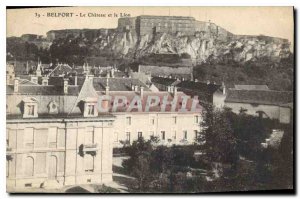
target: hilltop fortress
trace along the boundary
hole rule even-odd
[[[36,45],[43,46],[45,42],[49,48],[53,44],[59,49],[63,47],[69,48],[63,41],[66,39],[75,39],[79,48],[83,47],[88,49],[90,56],[98,57],[98,56],[119,58],[140,59],[145,60],[144,58],[150,55],[156,55],[160,54],[165,56],[160,59],[159,57],[153,58],[150,64],[159,64],[160,60],[163,60],[163,66],[166,62],[171,63],[173,58],[169,56],[177,55],[181,57],[186,57],[182,61],[192,60],[190,65],[200,64],[209,61],[216,63],[239,62],[243,62],[265,58],[277,61],[290,55],[290,42],[286,39],[261,35],[237,35],[209,21],[197,21],[194,17],[180,16],[156,16],[143,15],[134,17],[119,18],[117,27],[110,29],[103,28],[95,29],[75,29],[53,30],[48,31],[46,37],[41,40],[36,39],[30,40],[33,35],[24,35],[21,39]],[[187,65],[184,63],[178,62],[178,64]],[[57,40],[62,38],[62,42]]]
[[[197,21],[194,17],[178,16],[159,16],[141,15],[143,16],[120,18],[118,20],[118,25],[116,29],[88,29],[52,30],[47,33],[47,39],[52,42],[54,39],[61,38],[71,35],[76,37],[81,36],[85,37],[89,39],[94,38],[102,34],[113,32],[117,30],[118,32],[129,31],[133,34],[135,34],[140,37],[147,34],[152,35],[156,33],[168,33],[170,34],[181,33],[184,35],[194,35],[195,33],[199,34],[203,36],[206,35],[209,37],[213,37],[221,39],[226,39],[234,36],[233,34],[221,27],[213,23],[209,22]]]
[[[225,39],[234,35],[223,28],[213,23],[209,22],[197,21],[194,17],[172,16],[156,16],[142,15],[142,16],[127,18],[120,18],[118,21],[118,27],[117,29],[122,31],[127,30],[136,31],[137,35],[141,36],[146,34],[161,33],[167,33],[171,34],[180,32],[186,35],[192,35],[196,32],[202,33],[207,33],[211,36]]]

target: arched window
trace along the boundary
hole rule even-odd
[[[34,158],[30,156],[28,156],[25,160],[25,175],[28,176],[34,176]]]

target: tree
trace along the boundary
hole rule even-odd
[[[205,156],[207,160],[211,166],[211,171],[213,168],[213,164],[220,163],[222,168],[225,164],[229,164],[232,169],[234,167],[238,159],[237,145],[237,141],[235,137],[228,117],[230,113],[227,109],[223,110],[215,109],[211,106],[208,106],[203,114],[204,116],[202,124],[202,133],[201,131],[202,136],[200,136],[198,140],[200,143],[204,143],[204,148]],[[220,168],[220,172],[224,169]]]
[[[146,191],[154,177],[150,166],[151,164],[151,154],[153,150],[153,147],[150,140],[146,142],[142,137],[137,140],[133,142],[131,146],[125,148],[126,153],[127,153],[130,158],[126,160],[122,163],[122,165],[127,172],[131,175],[135,177],[136,177],[139,191]]]

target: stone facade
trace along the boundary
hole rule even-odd
[[[209,22],[197,21],[194,17],[176,16],[152,16],[142,15],[142,16],[126,18],[120,18],[118,22],[118,27],[117,29],[122,31],[125,30],[131,30],[132,32],[136,32],[138,36],[147,35],[145,34],[151,35],[154,33],[171,33],[171,34],[175,33],[180,32],[186,35],[193,35],[197,32],[201,32],[206,34],[212,36],[220,37],[224,39],[233,35],[233,34],[222,28],[213,23]]]
[[[53,188],[68,185],[94,183],[102,183],[112,181],[112,144],[111,135],[113,118],[101,119],[102,118],[92,119],[78,119],[40,119],[22,120],[12,119],[7,121],[7,153],[6,157],[7,171],[6,175],[7,179],[7,191],[17,188],[32,187],[38,187]]]
[[[55,85],[45,84],[19,84],[20,79],[16,77],[14,85],[7,85],[6,102],[7,114],[6,139],[7,143],[6,160],[7,174],[7,191],[12,192],[31,187],[36,188],[41,187],[51,189],[69,185],[96,183],[106,183],[112,181],[112,165],[113,147],[121,147],[125,144],[129,144],[141,137],[147,140],[152,136],[158,137],[160,141],[158,144],[170,146],[174,144],[182,145],[193,144],[201,129],[201,106],[196,105],[196,110],[192,111],[192,99],[176,89],[166,92],[152,92],[141,82],[135,79],[117,78],[95,78],[91,76],[87,76],[74,85],[69,85],[73,78],[55,77],[50,76],[46,78],[49,84],[55,80]],[[134,109],[128,112],[126,106],[120,106],[115,112],[111,109],[116,102],[114,100],[116,96],[124,96],[130,103],[135,97],[140,97],[141,101],[142,111]],[[101,95],[111,96],[111,102],[105,104],[109,109],[104,112],[99,112],[97,100]],[[147,100],[149,96],[157,96],[161,101],[156,106],[152,106],[146,111],[145,107],[150,104]],[[173,111],[172,106],[166,105],[165,111],[160,109],[165,97],[170,104],[177,96],[176,107]],[[186,107],[187,112],[179,112],[181,107]],[[187,101],[182,100],[187,97]]]
[[[116,118],[114,131],[114,147],[123,147],[122,143],[127,142],[131,144],[134,140],[137,140],[141,135],[145,140],[149,140],[152,136],[160,138],[159,144],[170,146],[174,144],[177,145],[182,145],[193,144],[197,136],[201,129],[200,125],[201,121],[201,113],[170,113],[152,112],[150,113],[137,113],[127,114],[117,113],[115,114]]]

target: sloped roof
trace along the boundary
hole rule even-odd
[[[135,85],[141,87],[141,86],[144,87],[144,91],[150,91],[150,90],[144,83],[137,79],[125,78],[108,78],[108,83],[110,92],[111,91],[131,91],[132,89],[131,85]],[[107,78],[94,78],[93,81],[93,85],[96,91],[105,91],[106,83]]]
[[[20,79],[19,81],[19,85],[38,85],[36,83],[29,81],[31,80],[25,79]]]
[[[234,85],[234,88],[240,90],[269,90],[268,86],[266,85]]]
[[[48,74],[52,76],[57,76],[70,73],[72,70],[72,69],[69,65],[65,64],[60,64],[58,65],[52,70],[53,71]]]
[[[225,101],[226,102],[247,103],[263,104],[270,105],[279,105],[288,103],[293,102],[293,92],[285,91],[262,90],[246,90],[228,89],[227,94]]]
[[[221,86],[222,85],[214,84],[209,84],[201,82],[187,81],[183,81],[178,84],[177,85],[178,88],[181,88],[193,90],[197,92],[202,92],[213,93],[218,90]]]
[[[63,86],[59,86],[47,85],[48,86],[42,85],[19,85],[18,92],[18,94],[33,95],[64,95],[64,91]],[[68,86],[68,94],[66,95],[78,95],[80,89],[79,86]],[[6,93],[9,94],[15,93],[14,92],[14,86],[12,85],[7,85],[6,89]]]
[[[180,81],[176,79],[172,78],[158,77],[152,77],[151,80],[151,82],[161,84],[166,86],[170,86],[173,85],[173,86],[179,83]]]

